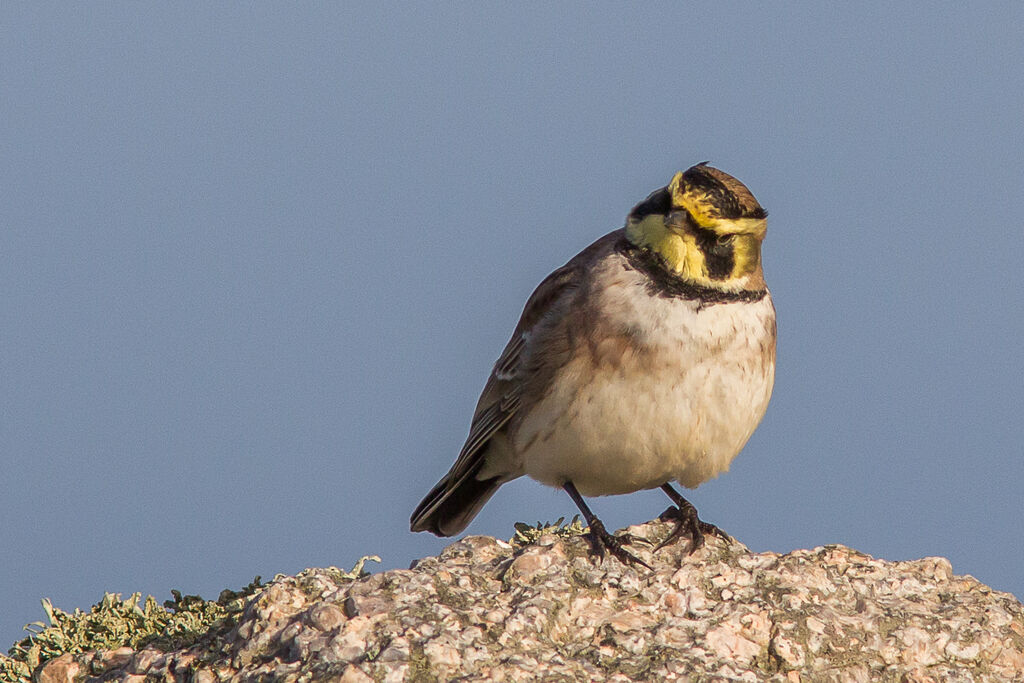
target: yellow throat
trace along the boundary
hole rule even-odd
[[[633,209],[627,221],[626,236],[633,244],[656,254],[670,272],[685,280],[699,285],[729,290],[763,286],[760,258],[760,246],[766,232],[766,214],[747,189],[737,179],[701,163],[685,172],[676,173],[669,185],[655,192]]]

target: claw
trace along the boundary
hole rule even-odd
[[[639,564],[649,569],[653,568],[621,546],[625,543],[631,542],[632,538],[628,533],[621,539],[607,532],[603,524],[593,513],[587,505],[573,483],[570,481],[563,484],[563,488],[577,505],[589,525],[588,537],[594,552],[599,558],[603,558],[605,549],[626,566]]]
[[[687,554],[691,554],[704,545],[705,541],[696,510],[692,506],[686,507],[673,507],[663,513],[662,518],[670,517],[676,519],[676,525],[670,534],[654,548],[654,553],[678,539],[684,535],[688,535],[691,540],[691,546]]]
[[[694,506],[677,494],[672,497],[678,505],[669,508],[659,517],[663,520],[674,519],[678,521],[672,532],[660,543],[655,547],[654,552],[671,543],[684,535],[690,536],[691,544],[687,554],[692,554],[705,544],[705,534],[717,536],[731,542],[731,537],[715,525],[701,521]]]
[[[609,533],[599,519],[594,518],[590,524],[588,536],[595,554],[603,559],[605,550],[611,553],[614,557],[627,566],[639,564],[652,571],[651,566],[625,549],[622,544],[631,540],[631,538],[621,539]]]

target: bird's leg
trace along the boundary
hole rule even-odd
[[[715,525],[701,521],[694,506],[670,485],[666,483],[660,487],[672,500],[677,507],[668,509],[662,517],[674,517],[677,521],[677,525],[670,535],[655,548],[655,552],[686,533],[691,537],[691,547],[687,554],[692,553],[704,545],[704,534],[713,534],[730,541],[729,536]]]
[[[562,487],[573,500],[581,512],[589,527],[589,538],[594,551],[599,558],[603,557],[606,549],[621,562],[626,565],[639,564],[651,570],[651,566],[623,548],[620,540],[606,530],[603,524],[590,509],[572,482],[566,482]]]

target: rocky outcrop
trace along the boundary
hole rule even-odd
[[[35,676],[42,683],[97,678],[131,681],[305,680],[358,681],[580,681],[738,680],[747,681],[1024,681],[1024,607],[1011,595],[994,591],[971,577],[953,575],[948,560],[936,557],[907,562],[881,561],[839,545],[784,553],[753,553],[737,542],[708,537],[706,546],[691,555],[685,540],[651,554],[653,545],[669,534],[669,523],[653,522],[628,529],[636,538],[631,548],[654,569],[626,567],[613,558],[595,559],[584,537],[545,534],[522,548],[490,537],[470,536],[404,570],[389,571],[353,580],[335,569],[307,570],[294,577],[278,577],[254,595],[232,629],[210,634],[191,648],[167,653],[153,649],[65,655],[46,664]]]

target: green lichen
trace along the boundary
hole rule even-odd
[[[150,646],[166,651],[192,646],[210,631],[230,629],[244,606],[245,598],[261,588],[260,577],[256,577],[253,582],[240,591],[223,590],[217,601],[207,601],[196,595],[184,595],[172,589],[173,599],[160,605],[153,596],[148,596],[140,607],[141,593],[135,593],[123,600],[120,594],[108,593],[87,612],[76,609],[72,614],[55,607],[48,599],[42,599],[42,605],[49,623],[35,622],[24,628],[33,633],[11,647],[7,657],[0,656],[0,683],[29,683],[33,671],[42,664],[63,654],[84,652],[92,650],[111,650],[127,646],[135,650]]]
[[[352,570],[346,571],[333,567],[328,568],[333,578],[339,581],[355,581],[370,575],[364,568],[365,563],[370,561],[378,563],[382,562],[381,558],[375,554],[368,556],[363,556],[357,561]]]
[[[602,654],[598,648],[588,648],[578,652],[576,658],[590,663],[602,671],[605,677],[622,676],[630,680],[654,680],[656,671],[665,666],[666,662],[677,659],[677,651],[661,645],[652,645],[645,648],[643,652],[637,656],[624,655],[618,654],[610,656]],[[613,631],[610,627],[605,627],[605,636],[600,642],[600,646],[618,650]]]
[[[753,662],[754,666],[769,674],[784,673],[789,670],[784,659],[776,648],[776,640],[780,632],[778,626],[773,626],[769,642],[763,646]]]
[[[374,555],[362,557],[357,561],[352,570],[346,571],[334,566],[323,568],[312,568],[301,571],[293,577],[289,577],[283,574],[279,574],[274,577],[274,581],[293,578],[297,587],[309,598],[314,601],[320,598],[325,588],[320,577],[325,574],[333,581],[338,584],[356,581],[371,575],[363,566],[368,562],[382,563],[381,557]]]
[[[563,524],[565,517],[560,517],[555,523],[538,521],[534,526],[521,522],[514,523],[515,534],[508,542],[516,547],[523,547],[534,544],[545,534],[551,534],[563,538],[570,538],[586,534],[589,530],[580,520],[578,515],[575,515],[569,524]]]
[[[463,613],[470,605],[469,599],[462,592],[454,591],[439,575],[434,575],[432,579],[438,602],[454,610],[457,616],[464,617]]]
[[[438,683],[439,680],[432,670],[429,660],[426,656],[422,644],[414,641],[410,646],[409,667],[405,680],[410,683]]]
[[[636,662],[626,661],[620,662],[617,668],[618,671],[632,680],[654,680],[656,671],[664,666],[669,661],[675,659],[676,654],[671,648],[655,645],[646,648]]]

